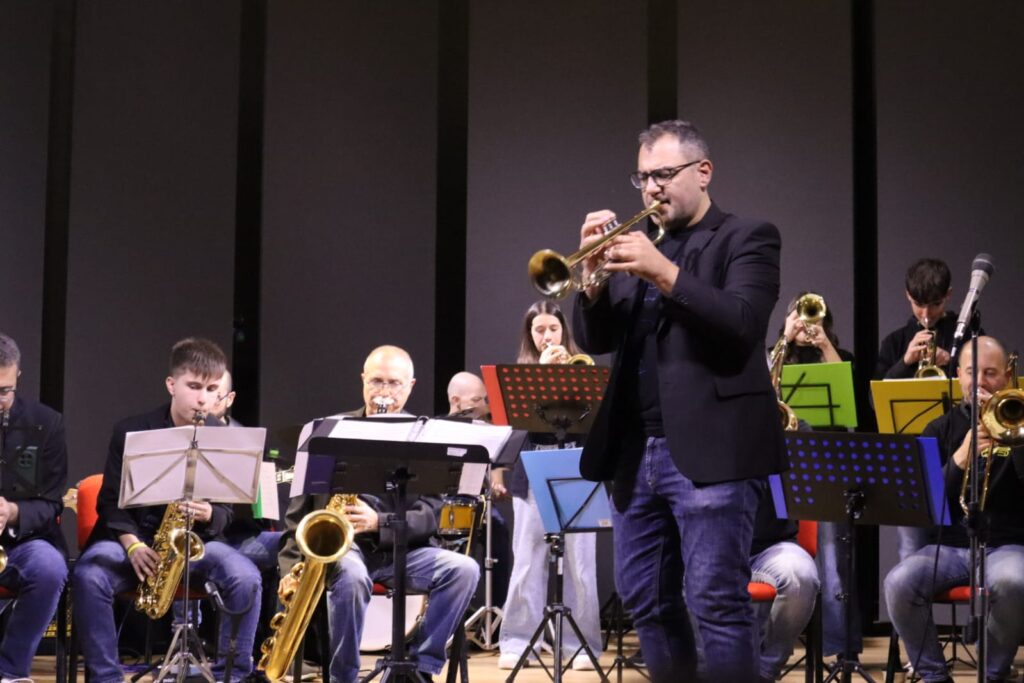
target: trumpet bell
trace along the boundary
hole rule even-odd
[[[548,249],[543,249],[533,254],[528,263],[528,272],[530,280],[542,295],[549,298],[563,298],[569,293],[573,280],[572,270],[564,257],[555,251]]]

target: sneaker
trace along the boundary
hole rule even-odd
[[[498,668],[502,670],[510,670],[514,669],[519,660],[521,655],[510,653],[506,653],[499,656],[498,664]],[[528,658],[522,667],[525,668],[529,666],[529,660]]]
[[[571,668],[576,671],[594,671],[595,667],[590,658],[584,654],[579,654],[573,658]]]
[[[8,678],[4,677],[0,679],[0,683],[34,683],[33,679],[25,677],[26,678]]]

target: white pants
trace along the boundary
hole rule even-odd
[[[531,490],[527,499],[513,498],[514,528],[512,545],[513,553],[513,565],[499,640],[501,654],[521,655],[544,616],[544,609],[547,603],[548,569],[548,546],[544,538],[544,529],[534,496]],[[596,533],[571,533],[566,535],[566,548],[564,562],[564,599],[589,646],[599,655],[601,651],[600,621],[596,577]],[[564,632],[563,653],[569,656],[581,646],[571,628],[566,625]]]

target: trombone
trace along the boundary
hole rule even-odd
[[[987,400],[981,410],[980,421],[998,446],[986,450],[980,455],[984,460],[981,491],[979,501],[979,509],[983,511],[985,507],[994,457],[1006,457],[1012,448],[1024,445],[1024,390],[1016,388],[1018,352],[1014,351],[1008,356],[1007,373],[1010,377],[1011,386],[995,393]],[[968,513],[967,493],[970,483],[973,458],[968,458],[965,468],[959,501],[964,513]]]
[[[772,384],[776,392],[781,421],[785,431],[796,431],[798,427],[798,419],[794,411],[783,401],[781,391],[781,376],[788,343],[784,332],[769,353],[769,364]],[[811,325],[817,325],[823,320],[827,312],[827,307],[822,296],[814,293],[806,293],[798,299],[794,308],[797,312],[800,321],[806,328]]]
[[[612,240],[646,218],[657,216],[660,202],[655,201],[644,210],[623,223],[612,220],[603,227],[604,233],[597,241],[567,256],[562,255],[550,249],[545,249],[535,252],[528,262],[528,271],[530,279],[536,289],[546,298],[561,298],[567,295],[571,289],[582,290],[592,286],[600,285],[612,274],[601,265],[585,279],[581,270],[583,261],[599,252]],[[656,245],[665,237],[665,228],[657,219],[658,232],[651,241]]]

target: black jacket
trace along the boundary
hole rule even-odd
[[[874,376],[876,380],[886,379],[913,378],[918,364],[907,365],[902,359],[910,341],[922,328],[916,318],[910,317],[905,325],[887,335],[880,345]],[[951,350],[957,317],[953,312],[947,311],[934,327],[937,347]],[[944,371],[949,369],[943,366]]]
[[[661,297],[662,307],[656,327],[659,395],[665,435],[674,460],[682,474],[701,484],[765,476],[785,470],[788,464],[775,398],[763,352],[769,316],[777,300],[779,288],[780,235],[770,223],[738,218],[712,205],[676,259],[680,271],[671,295]],[[581,294],[573,311],[577,344],[589,354],[617,352],[611,378],[583,452],[580,472],[590,480],[616,479],[616,490],[626,490],[644,447],[644,430],[628,388],[635,383],[635,362],[624,363],[624,355],[639,306],[640,279],[617,273],[594,303]]]
[[[989,547],[1011,544],[1024,544],[1024,448],[1014,448],[1008,457],[997,457],[991,465],[992,469],[985,511],[989,522]],[[969,547],[969,541],[966,530],[962,523],[964,516],[959,500],[964,474],[951,457],[970,429],[970,418],[966,404],[961,404],[945,415],[931,422],[921,434],[937,438],[944,468],[946,500],[953,526],[941,528],[941,544],[956,547]]]
[[[279,559],[280,576],[284,576],[303,558],[295,539],[295,531],[299,523],[306,514],[326,507],[330,498],[328,494],[299,495],[291,499],[285,518],[286,529],[282,537]],[[440,497],[428,496],[410,496],[407,500],[407,546],[411,549],[437,544],[436,534],[441,503]],[[382,498],[370,495],[360,494],[359,498],[372,507],[379,515],[379,528],[377,532],[356,535],[356,542],[365,555],[390,556],[394,545],[394,536],[388,521],[395,511],[395,505],[390,497]],[[344,414],[353,417],[365,416],[364,408]]]
[[[0,495],[18,504],[19,518],[16,525],[6,527],[0,537],[0,545],[9,550],[20,543],[35,539],[45,539],[66,555],[67,549],[58,524],[63,507],[63,496],[67,487],[67,455],[64,426],[61,414],[37,402],[25,399],[17,393],[9,414],[9,425],[3,436],[3,465]]]
[[[109,446],[102,485],[97,500],[98,520],[88,541],[89,545],[100,540],[118,540],[120,535],[128,533],[134,534],[146,542],[150,542],[164,515],[166,506],[152,506],[124,509],[118,507],[126,433],[174,427],[169,404],[142,415],[127,418],[115,424]],[[207,523],[196,523],[193,530],[205,541],[215,540],[224,541],[223,532],[232,518],[232,505],[214,503],[211,521]],[[208,417],[205,426],[223,426],[214,417]]]

